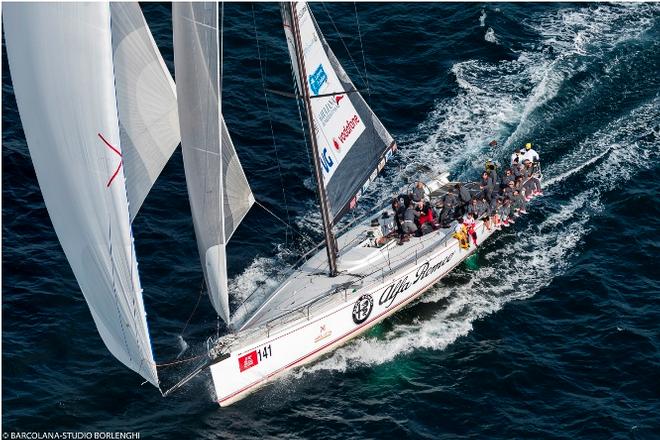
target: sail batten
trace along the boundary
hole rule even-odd
[[[107,3],[13,3],[4,5],[3,16],[7,52],[14,91],[30,154],[45,203],[56,233],[88,305],[100,336],[111,353],[124,364],[158,387],[158,377],[152,352],[130,223],[123,151],[120,138],[113,64],[109,7]]]
[[[396,149],[396,143],[358,91],[344,70],[325,39],[307,3],[298,1],[295,5],[306,70],[304,86],[310,91],[316,141],[319,147],[318,155],[323,171],[323,183],[327,196],[333,223],[336,224],[347,211],[354,206],[367,186],[383,168],[385,163]],[[297,58],[291,24],[292,18],[286,7],[282,7],[285,34],[293,66]],[[294,69],[298,90],[302,90],[300,74]]]
[[[230,319],[227,280],[226,245],[229,240],[253,203],[254,199],[225,123],[221,109],[221,75],[220,66],[221,48],[218,27],[218,3],[199,3],[181,2],[172,4],[176,82],[179,109],[184,165],[198,249],[211,301],[218,314],[229,324]]]

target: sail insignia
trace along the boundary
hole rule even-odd
[[[307,2],[299,2],[295,4],[305,66],[305,85],[310,92],[316,139],[319,150],[318,154],[323,173],[323,182],[329,203],[333,224],[337,223],[348,210],[354,207],[368,184],[383,168],[385,163],[396,150],[396,143],[352,83],[323,36]],[[282,7],[285,34],[293,65],[297,59],[291,25],[291,14],[286,7]],[[300,74],[295,72],[297,87],[301,90]]]
[[[130,223],[122,145],[120,139],[112,52],[109,5],[105,3],[26,3],[4,4],[3,17],[7,52],[14,91],[28,147],[47,210],[65,254],[86,300],[101,338],[111,353],[124,364],[158,387],[158,377],[152,352]]]

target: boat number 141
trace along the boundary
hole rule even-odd
[[[259,361],[260,362],[266,359],[270,356],[272,356],[271,344],[267,345],[262,348],[257,350]]]

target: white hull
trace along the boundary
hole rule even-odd
[[[363,333],[420,296],[473,252],[476,248],[472,245],[466,250],[460,249],[458,241],[450,236],[451,231],[434,231],[434,243],[427,243],[425,255],[418,257],[416,252],[403,264],[389,272],[385,272],[372,283],[359,288],[332,294],[335,298],[324,305],[299,311],[295,319],[286,321],[278,320],[274,323],[256,328],[243,330],[237,334],[224,351],[228,356],[210,366],[217,400],[221,406],[227,406],[245,397],[289,370],[311,362]],[[486,230],[482,222],[478,222],[476,229],[479,245],[491,235],[492,231]],[[425,238],[411,238],[411,242]]]

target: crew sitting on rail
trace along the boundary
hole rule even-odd
[[[520,161],[523,162],[527,160],[531,161],[532,163],[539,162],[540,158],[538,154],[532,147],[532,143],[526,143],[525,146],[525,150],[523,155]]]
[[[466,227],[462,218],[461,217],[458,221],[453,233],[452,237],[458,239],[460,248],[464,249],[468,249],[469,247],[468,231]]]
[[[477,244],[477,236],[475,228],[476,226],[476,220],[472,213],[468,213],[464,219],[463,222],[466,226],[468,235],[472,240],[476,248]]]
[[[524,159],[525,170],[525,174],[527,178],[526,186],[526,190],[529,189],[528,194],[533,195],[542,195],[540,181],[535,175],[536,171],[534,168],[534,164],[528,159]]]
[[[520,161],[521,153],[521,149],[520,151],[517,147],[511,155],[510,160],[510,165],[514,165],[512,164],[517,163]]]

